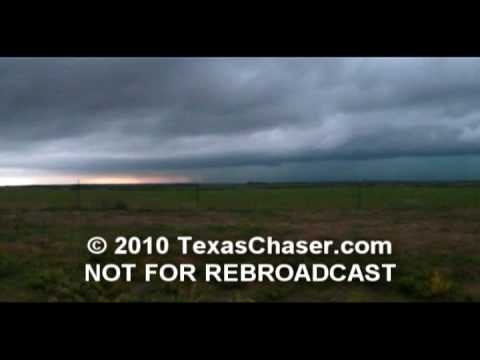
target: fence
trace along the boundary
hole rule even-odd
[[[65,186],[0,188],[0,209],[41,210],[63,210],[70,209],[93,210],[177,210],[184,209],[243,210],[282,209],[303,210],[330,209],[370,209],[374,208],[401,209],[470,208],[480,208],[480,183],[409,184],[351,183],[347,184],[330,183],[330,184],[250,184],[237,185],[229,184],[146,185],[140,186],[93,186],[83,185]]]

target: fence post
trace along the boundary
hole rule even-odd
[[[78,180],[77,183],[77,188],[76,186],[77,190],[76,192],[77,198],[77,208],[79,211],[81,207],[80,184],[80,180]]]
[[[363,199],[363,195],[362,190],[363,180],[362,180],[358,183],[357,194],[357,209],[361,209],[363,204],[362,205]]]
[[[474,208],[477,208],[477,210],[480,206],[480,195],[478,185],[474,187],[475,195],[476,195],[475,198],[475,203]]]
[[[199,200],[200,202],[199,193],[199,184],[197,183],[195,187],[195,196],[196,206],[198,209],[199,205]]]

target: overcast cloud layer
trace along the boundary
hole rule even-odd
[[[267,59],[145,58],[141,59],[3,58],[0,63],[0,183],[24,177],[38,182],[79,177],[118,177],[158,179],[164,176],[172,181],[296,181],[378,179],[480,179],[480,60],[475,58],[433,59],[416,58],[320,59]]]

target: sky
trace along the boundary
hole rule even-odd
[[[480,59],[476,58],[0,58],[0,185],[84,183],[133,183],[287,181],[425,180],[480,180]]]

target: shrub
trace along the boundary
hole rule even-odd
[[[4,255],[0,254],[0,277],[3,277],[8,276],[14,273],[17,267],[17,264],[11,259]]]
[[[443,276],[439,271],[435,271],[431,274],[430,279],[430,289],[429,289],[432,296],[433,297],[439,297],[444,296],[449,294],[452,288],[452,285],[450,281]]]
[[[127,210],[128,208],[128,207],[127,203],[121,200],[120,200],[116,202],[115,203],[113,207],[114,210]]]
[[[452,282],[447,279],[443,274],[436,270],[435,271],[418,274],[410,274],[406,276],[402,276],[397,283],[401,291],[409,295],[422,299],[445,299],[453,295],[453,287]]]

